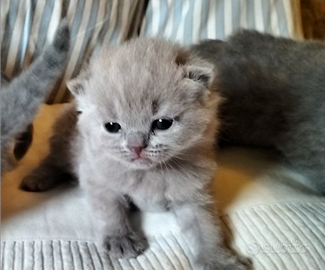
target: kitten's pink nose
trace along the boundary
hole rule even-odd
[[[137,145],[135,146],[130,146],[128,147],[138,155],[136,156],[140,156],[141,151],[146,147],[142,145]]]

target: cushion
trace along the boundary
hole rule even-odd
[[[70,23],[71,29],[71,52],[67,68],[64,77],[57,84],[54,90],[49,96],[47,102],[51,103],[69,102],[70,95],[66,88],[65,82],[78,74],[83,63],[87,60],[94,50],[99,50],[103,43],[112,45],[119,44],[127,39],[137,35],[142,18],[142,12],[144,8],[144,0],[135,0],[131,1],[125,0],[46,0],[7,0],[0,4],[2,5],[1,13],[1,69],[10,77],[19,74],[23,68],[28,67],[31,62],[43,51],[44,47],[51,43],[61,18],[66,17]]]
[[[237,29],[241,28],[254,29],[263,32],[293,38],[302,39],[302,33],[300,9],[300,1],[284,0],[248,0],[244,1],[240,0],[203,0],[199,1],[191,0],[150,0],[146,12],[141,31],[141,35],[153,37],[160,36],[188,45],[203,39],[219,39],[223,40]]]
[[[34,125],[35,135],[31,149],[21,161],[16,169],[4,175],[1,185],[1,252],[2,270],[52,269],[59,270],[81,269],[90,270],[106,269],[141,270],[173,270],[192,269],[193,256],[192,251],[194,247],[190,246],[177,225],[174,216],[170,213],[148,213],[137,217],[149,241],[150,249],[137,258],[128,260],[115,260],[109,257],[98,243],[96,222],[86,202],[84,192],[77,186],[61,186],[48,192],[40,193],[25,192],[18,189],[22,177],[30,172],[48,152],[48,139],[51,134],[51,126],[57,116],[68,104],[44,105]],[[218,171],[213,181],[213,186],[223,225],[235,249],[241,253],[252,258],[255,269],[325,269],[325,249],[324,245],[325,233],[325,198],[318,195],[305,186],[306,179],[278,162],[272,154],[261,150],[232,147],[220,151],[218,155]]]

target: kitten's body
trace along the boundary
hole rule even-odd
[[[1,174],[8,170],[11,166],[8,154],[10,146],[15,137],[26,128],[32,122],[39,107],[55,82],[62,74],[66,63],[69,50],[69,30],[67,24],[63,23],[58,31],[53,44],[46,49],[45,53],[38,58],[31,66],[28,70],[10,82],[3,73],[1,76],[1,162]]]
[[[198,250],[197,262],[207,269],[245,269],[244,265],[225,248],[219,227],[215,222],[210,207],[211,198],[208,193],[208,187],[215,171],[214,145],[217,123],[215,116],[219,98],[216,91],[210,92],[206,87],[214,87],[212,80],[212,65],[192,56],[181,48],[164,41],[137,39],[126,44],[115,50],[104,52],[90,63],[89,73],[84,74],[70,84],[70,89],[75,94],[80,117],[71,108],[59,120],[56,126],[56,132],[51,142],[51,153],[32,174],[23,180],[22,187],[29,190],[43,190],[51,188],[58,182],[59,174],[71,173],[77,176],[86,191],[95,214],[102,222],[104,243],[114,257],[134,257],[146,249],[146,241],[137,235],[131,226],[128,215],[128,202],[125,198],[130,198],[141,211],[170,211],[174,212],[188,239],[193,239]],[[155,128],[156,119],[172,119],[172,125],[166,130]],[[110,122],[119,123],[121,130],[112,133],[105,129]],[[142,145],[142,150],[136,155],[137,148],[133,145]]]
[[[315,188],[325,194],[325,43],[314,41],[300,42],[288,39],[278,38],[252,31],[241,31],[229,38],[227,42],[212,40],[202,42],[192,48],[198,55],[214,64],[218,71],[218,83],[221,94],[226,100],[220,110],[220,116],[223,121],[220,136],[225,142],[246,145],[270,148],[280,151],[292,165],[310,177]]]

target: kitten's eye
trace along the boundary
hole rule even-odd
[[[170,128],[173,122],[173,120],[169,119],[157,119],[159,120],[155,120],[152,125],[152,130],[157,129],[162,130],[166,130]]]
[[[111,133],[117,133],[121,128],[121,127],[118,123],[108,122],[110,123],[106,123],[105,126],[106,130]]]

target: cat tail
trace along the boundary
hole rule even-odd
[[[2,145],[9,140],[19,132],[28,126],[32,122],[39,107],[44,101],[45,97],[52,88],[57,79],[62,75],[67,63],[70,46],[70,32],[67,21],[63,21],[60,25],[53,42],[37,60],[26,71],[16,78],[12,80],[8,87],[4,87],[1,93],[1,141]]]

